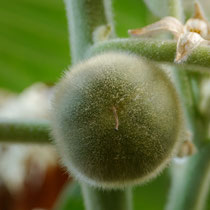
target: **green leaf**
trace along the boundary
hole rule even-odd
[[[8,88],[14,91],[19,91],[37,81],[42,81],[50,83],[55,82],[61,73],[70,63],[69,54],[68,39],[67,24],[65,16],[65,10],[62,1],[53,1],[47,0],[43,1],[39,0],[12,0],[7,1],[2,1],[0,9],[0,79],[0,87]]]
[[[150,12],[147,8],[143,0],[122,0],[120,1],[112,1],[114,2],[113,7],[114,5],[114,14],[116,26],[116,30],[119,36],[122,37],[128,37],[128,32],[127,34],[128,29],[139,28],[148,24],[151,20],[153,18]]]
[[[73,183],[68,184],[64,190],[61,194],[60,198],[57,202],[56,207],[55,205],[54,210],[71,210],[69,209],[76,210],[84,210],[83,200],[80,187],[78,183],[77,182],[73,182]]]
[[[5,88],[17,92],[21,91],[28,86],[37,81],[41,81],[49,83],[53,83],[57,81],[61,74],[70,64],[69,47],[66,14],[63,1],[59,0],[44,0],[46,1],[38,0],[10,0],[6,1],[2,1],[0,9],[0,88]],[[131,28],[140,27],[147,24],[148,20],[148,11],[142,0],[122,0],[120,1],[114,1],[115,19],[117,33],[121,36],[127,36],[127,30]]]

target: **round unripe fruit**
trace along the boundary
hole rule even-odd
[[[52,118],[53,136],[60,152],[64,163],[70,171],[77,177],[93,185],[103,187],[121,187],[146,181],[157,174],[161,169],[165,167],[179,144],[183,128],[183,124],[182,113],[176,91],[171,81],[165,72],[156,66],[134,55],[119,53],[109,53],[96,56],[82,63],[77,65],[67,72],[63,78],[57,86],[55,96],[53,100]]]

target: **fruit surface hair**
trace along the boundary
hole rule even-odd
[[[117,52],[111,52],[95,56],[70,68],[65,74],[56,87],[55,94],[52,104],[52,132],[53,138],[62,157],[62,162],[75,177],[92,185],[104,188],[120,188],[131,185],[143,183],[154,177],[165,168],[177,150],[182,139],[184,131],[184,127],[183,115],[176,89],[167,74],[161,69],[155,65],[135,55]]]

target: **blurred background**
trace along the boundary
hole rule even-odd
[[[69,50],[67,23],[63,0],[9,0],[5,1],[1,0],[0,9],[0,118],[23,118],[48,119],[47,112],[49,104],[49,100],[52,90],[52,85],[59,79],[61,74],[71,63],[70,48]],[[74,210],[80,210],[84,209],[80,189],[79,187],[59,164],[59,159],[56,152],[52,146],[24,145],[8,145],[2,144],[0,148],[0,210],[39,210],[43,209]],[[151,6],[147,1],[139,0],[113,0],[116,29],[117,34],[121,37],[128,37],[127,30],[129,29],[141,27],[153,22],[162,16],[166,16],[164,5],[157,9],[151,8]],[[149,210],[163,210],[170,184],[169,170],[165,170],[159,177],[143,186],[134,188],[134,210],[142,209]],[[186,13],[189,17],[192,11],[192,1],[185,1],[187,10]],[[205,6],[205,10],[210,11],[210,2],[206,0],[201,1]],[[206,209],[210,210],[210,197]],[[147,6],[152,10],[155,15],[152,15]]]

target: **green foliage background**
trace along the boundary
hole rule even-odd
[[[67,23],[65,12],[64,4],[62,0],[9,0],[5,1],[1,1],[0,12],[0,88],[3,88],[18,92],[35,82],[40,81],[46,82],[52,84],[56,82],[60,76],[61,72],[67,68],[71,62],[69,50]],[[114,9],[116,28],[117,34],[122,37],[127,37],[127,29],[140,27],[152,22],[155,19],[148,10],[142,0],[114,0]],[[134,206],[135,210],[139,209],[156,210],[163,210],[167,197],[169,186],[169,176],[166,169],[163,174],[151,182],[146,184],[142,187],[136,187],[134,191]],[[60,205],[59,210],[63,209],[82,210],[83,206],[81,195],[78,186],[74,185],[67,190],[67,196],[64,192],[63,199],[60,200]]]
[[[6,1],[1,1],[0,12],[0,86],[15,91],[20,91],[31,84],[37,81],[43,81],[49,83],[54,83],[60,77],[60,73],[70,65],[70,58],[68,38],[67,23],[63,0],[8,0]],[[114,0],[115,19],[117,32],[120,36],[127,36],[127,29],[145,25],[149,16],[145,6],[141,0]]]

